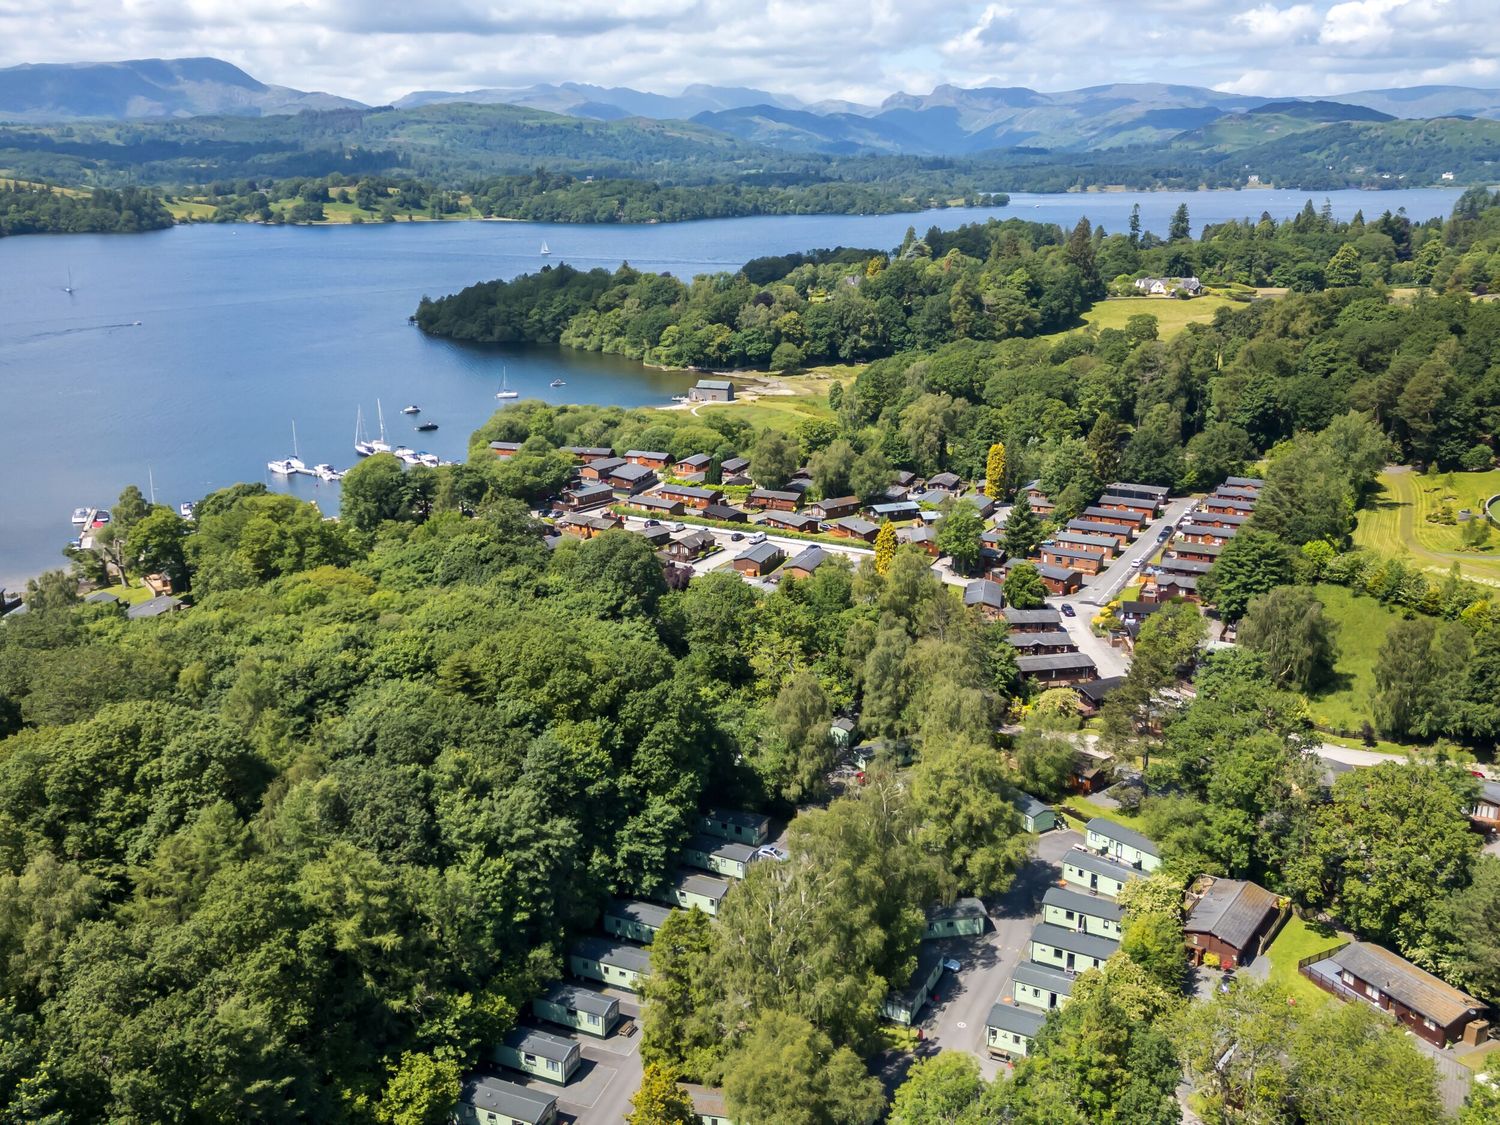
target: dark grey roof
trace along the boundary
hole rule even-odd
[[[523,1025],[513,1029],[503,1037],[502,1042],[505,1046],[555,1061],[564,1062],[579,1050],[579,1045],[574,1041]]]
[[[575,488],[567,490],[566,494],[576,498],[587,498],[602,494],[612,494],[613,490],[606,484],[598,482],[591,482],[586,484],[582,484]]]
[[[710,463],[711,457],[707,454],[699,453],[680,458],[676,463],[679,465],[688,465],[697,468],[705,467]]]
[[[734,862],[749,862],[756,854],[756,848],[749,845],[724,840],[700,833],[689,838],[684,845],[686,849],[698,851]]]
[[[790,527],[796,529],[805,529],[809,526],[816,527],[820,521],[814,516],[807,513],[797,512],[784,512],[771,510],[765,513],[760,522],[770,524]]]
[[[1037,924],[1031,935],[1031,941],[1038,942],[1069,952],[1104,960],[1118,950],[1120,944],[1116,940],[1082,932],[1043,922]]]
[[[858,535],[865,535],[879,530],[879,526],[873,522],[854,516],[846,516],[833,521],[831,526],[836,526],[850,531]]]
[[[905,987],[894,992],[896,999],[912,1003],[916,1002],[918,990],[933,974],[943,959],[943,954],[930,944],[925,944],[919,948],[916,966]]]
[[[126,611],[126,618],[133,619],[153,618],[177,609],[184,605],[181,599],[168,595],[161,595],[131,606]]]
[[[927,483],[930,488],[945,488],[955,486],[961,483],[961,479],[956,474],[949,472],[942,472],[930,478]]]
[[[570,950],[573,955],[639,972],[647,972],[650,964],[648,951],[639,946],[598,937],[588,936],[576,940]]]
[[[1043,895],[1042,902],[1043,906],[1052,906],[1120,923],[1124,916],[1124,910],[1113,899],[1086,893],[1064,887],[1052,886]]]
[[[649,466],[635,463],[627,463],[609,469],[609,476],[632,481],[655,475],[655,470]]]
[[[1113,676],[1075,685],[1074,689],[1097,705],[1119,688],[1124,681],[1125,676]]]
[[[1154,503],[1150,500],[1134,496],[1104,495],[1096,502],[1096,506],[1103,506],[1112,504],[1124,506],[1133,510],[1143,507],[1149,510],[1154,508]]]
[[[1185,536],[1192,535],[1211,535],[1224,538],[1232,538],[1238,530],[1238,526],[1224,527],[1214,527],[1209,525],[1190,524],[1182,526],[1179,533]]]
[[[465,1104],[516,1120],[531,1123],[540,1122],[551,1112],[556,1103],[556,1098],[535,1090],[485,1075],[468,1077],[465,1081],[460,1097]]]
[[[1025,815],[1034,818],[1051,808],[1039,799],[1029,794],[1022,792],[1018,792],[1015,799],[1016,807]]]
[[[1077,546],[1103,548],[1106,552],[1113,551],[1118,544],[1118,540],[1112,536],[1095,535],[1074,531],[1065,531],[1055,535],[1052,539],[1056,542]]]
[[[600,458],[612,456],[613,450],[608,447],[598,447],[566,446],[563,451],[579,456],[589,456]]]
[[[668,497],[648,494],[635,497],[628,502],[637,507],[644,507],[668,511],[681,508],[681,501]]]
[[[1074,569],[1046,563],[1032,562],[1031,564],[1043,578],[1050,578],[1057,581],[1081,580],[1082,576],[1080,572]],[[1019,560],[1023,563],[1027,560]]]
[[[1205,500],[1204,505],[1205,509],[1210,511],[1215,507],[1228,509],[1232,513],[1250,513],[1254,511],[1255,502],[1228,497],[1211,496]]]
[[[749,464],[748,458],[736,456],[724,460],[721,464],[721,470],[733,473],[747,468]]]
[[[666,461],[670,461],[671,459],[669,454],[663,451],[641,450],[628,450],[625,454],[626,459],[637,457]]]
[[[797,568],[811,572],[824,563],[828,561],[829,556],[822,548],[816,545],[812,545],[805,548],[785,564],[785,568]]]
[[[1138,512],[1109,509],[1098,507],[1089,507],[1084,509],[1083,514],[1107,522],[1111,520],[1129,520],[1138,525],[1147,521],[1145,516]]]
[[[1176,542],[1172,549],[1179,554],[1207,556],[1214,559],[1223,552],[1223,546],[1215,544],[1187,542]]]
[[[768,825],[769,818],[764,814],[743,810],[726,809],[721,807],[709,807],[703,811],[702,815],[710,820],[721,821],[744,828],[757,829]]]
[[[1045,1021],[1046,1015],[1013,1003],[1001,1001],[993,1005],[987,1020],[987,1026],[1033,1038],[1038,1034]]]
[[[705,897],[716,903],[721,900],[732,886],[728,881],[706,875],[692,873],[679,869],[671,874],[666,885],[676,890]]]
[[[1212,495],[1216,497],[1238,499],[1253,501],[1258,498],[1259,493],[1257,489],[1226,485],[1222,485]]]
[[[1103,817],[1094,817],[1085,824],[1086,833],[1094,833],[1152,855],[1160,856],[1159,845],[1153,840],[1139,832]]]
[[[1151,615],[1161,610],[1161,603],[1135,601],[1122,602],[1116,614],[1123,618],[1141,618]]]
[[[489,443],[489,448],[493,450],[503,450],[516,451],[521,448],[521,443],[515,442],[493,441]]]
[[[1076,846],[1063,857],[1063,863],[1077,867],[1085,871],[1102,875],[1121,881],[1142,877],[1143,873],[1140,869]]]
[[[1251,519],[1251,515],[1243,513],[1203,512],[1198,514],[1195,518],[1201,518],[1204,523],[1210,523],[1222,522],[1236,528],[1246,523]]]
[[[662,925],[670,912],[670,908],[638,900],[624,899],[614,899],[605,910],[605,915],[620,918],[656,929]]]
[[[1068,559],[1086,559],[1096,561],[1101,561],[1107,552],[1102,549],[1091,549],[1083,548],[1064,543],[1054,543],[1041,547],[1042,553],[1048,553]]]
[[[760,564],[768,563],[784,555],[781,548],[771,542],[767,542],[752,546],[737,556],[737,560],[746,560]]]
[[[1451,1025],[1470,1011],[1486,1007],[1481,1001],[1457,989],[1378,945],[1358,941],[1350,943],[1330,958],[1335,964],[1372,984],[1408,1008],[1444,1027]]]
[[[935,542],[937,535],[936,531],[931,527],[926,525],[913,525],[896,529],[897,542],[914,544],[930,542]]]
[[[749,494],[749,499],[766,499],[790,501],[795,502],[801,499],[801,493],[796,491],[756,489]]]
[[[850,495],[838,497],[825,498],[815,503],[824,507],[848,507],[853,508],[859,506],[859,497]]]
[[[597,473],[605,473],[627,463],[623,457],[617,456],[613,456],[598,459],[590,463],[586,468]]]
[[[702,511],[706,517],[722,521],[732,522],[744,519],[746,514],[738,509],[724,503],[711,503]]]
[[[1144,494],[1163,499],[1169,495],[1169,489],[1164,486],[1123,482],[1114,482],[1105,486],[1105,492],[1120,495],[1127,495]]]
[[[733,385],[730,381],[724,380],[720,380],[700,379],[696,385],[697,387],[705,389],[720,390],[730,389]]]
[[[1013,625],[1061,625],[1062,619],[1058,611],[1050,608],[1034,609],[1019,609],[1008,606],[1003,613],[1007,623]]]
[[[972,606],[976,605],[990,608],[1001,609],[1004,605],[1003,587],[999,583],[986,579],[979,579],[966,584],[963,600],[965,605]]]
[[[1119,525],[1081,519],[1073,519],[1067,525],[1067,530],[1075,532],[1098,532],[1117,541],[1119,536],[1126,532]]]
[[[101,604],[117,603],[119,600],[116,595],[106,590],[100,590],[92,593],[83,599],[86,603]],[[3,596],[0,596],[0,601],[3,601]],[[0,591],[0,595],[3,595],[3,591]]]
[[[1263,478],[1250,478],[1231,476],[1226,479],[1225,484],[1230,486],[1259,488],[1264,486],[1265,482]]]
[[[660,486],[657,490],[659,494],[698,499],[710,499],[721,494],[719,490],[671,483],[667,483]]]
[[[1085,668],[1094,670],[1096,666],[1092,658],[1082,653],[1059,653],[1061,654],[1025,655],[1017,657],[1018,670],[1024,674],[1051,671],[1058,671]]]
[[[715,539],[709,531],[702,529],[695,529],[679,536],[674,542],[685,547],[690,550],[698,550],[715,543]]]
[[[543,999],[578,1012],[606,1017],[610,1015],[618,1009],[618,1001],[612,998],[578,985],[565,982],[555,982],[543,994]]]
[[[1167,572],[1158,576],[1156,584],[1160,587],[1173,587],[1185,590],[1196,591],[1198,587],[1198,578],[1194,575],[1172,572]]]
[[[1078,975],[1056,967],[1035,962],[1026,961],[1018,964],[1011,977],[1014,983],[1029,985],[1064,996],[1069,996]]]
[[[1247,946],[1267,919],[1277,912],[1277,896],[1252,882],[1218,878],[1194,905],[1184,927],[1186,931],[1210,934],[1241,950]]]
[[[982,901],[973,897],[963,897],[950,904],[931,906],[925,914],[929,922],[967,918],[987,918],[987,912]]]
[[[1164,572],[1178,574],[1197,575],[1206,574],[1211,567],[1211,563],[1193,560],[1167,558],[1162,560],[1157,564],[1159,569]]]
[[[1066,631],[1052,632],[1008,633],[1006,639],[1012,646],[1020,649],[1046,647],[1068,646],[1076,649],[1076,646]]]

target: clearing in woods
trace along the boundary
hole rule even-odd
[[[1460,472],[1424,475],[1403,467],[1387,471],[1378,478],[1378,493],[1361,513],[1354,535],[1355,543],[1385,556],[1406,556],[1416,565],[1430,572],[1445,573],[1456,560],[1465,578],[1500,586],[1500,529],[1493,528],[1488,547],[1479,551],[1463,549],[1464,524],[1435,523],[1426,518],[1448,506],[1454,514],[1465,507],[1478,514],[1486,500],[1500,492],[1500,470],[1472,473]]]

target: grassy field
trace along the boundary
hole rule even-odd
[[[1187,301],[1167,298],[1130,298],[1097,302],[1083,317],[1086,324],[1097,329],[1113,328],[1122,330],[1130,316],[1148,313],[1158,318],[1160,337],[1165,340],[1176,337],[1188,324],[1210,322],[1219,308],[1244,306],[1236,302],[1216,296],[1206,296]]]
[[[1336,668],[1338,681],[1334,688],[1308,700],[1315,723],[1335,729],[1356,732],[1371,715],[1370,699],[1375,686],[1374,669],[1379,649],[1391,625],[1399,619],[1396,614],[1368,597],[1356,598],[1347,588],[1320,584],[1315,590],[1327,616],[1339,624],[1338,643],[1340,653]]]
[[[1463,550],[1460,526],[1431,523],[1425,517],[1446,502],[1456,511],[1466,507],[1478,512],[1485,499],[1500,492],[1500,471],[1427,475],[1404,470],[1381,474],[1379,481],[1380,492],[1361,514],[1354,535],[1355,543],[1385,555],[1405,557],[1424,570],[1444,574],[1456,560],[1466,578],[1500,586],[1500,531],[1493,533],[1490,546],[1482,551]]]
[[[1121,809],[1111,809],[1098,805],[1081,795],[1070,794],[1062,801],[1058,802],[1059,811],[1064,804],[1081,815],[1075,818],[1063,813],[1059,813],[1071,826],[1081,831],[1088,820],[1099,816],[1138,831],[1144,831],[1140,816]]]
[[[128,605],[132,605],[149,600],[154,596],[150,588],[142,584],[128,587],[117,585],[101,588],[106,592],[112,594],[122,602]]]
[[[1297,972],[1297,964],[1300,959],[1333,947],[1341,940],[1341,936],[1330,927],[1306,921],[1293,914],[1266,952],[1271,962],[1269,980],[1286,988],[1300,1004],[1317,1004],[1329,1001],[1333,998]]]
[[[861,369],[855,365],[836,365],[810,369],[804,374],[793,376],[760,376],[781,394],[757,394],[753,385],[745,387],[749,397],[738,397],[732,403],[699,403],[690,409],[701,417],[712,411],[728,411],[758,427],[773,428],[793,434],[801,422],[810,419],[833,420],[834,414],[828,403],[828,391],[835,382],[850,383]]]

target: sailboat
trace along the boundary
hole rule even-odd
[[[548,256],[552,253],[545,240],[543,240],[539,252],[541,256]]]
[[[68,269],[68,280],[63,289],[65,293],[70,295],[74,293],[75,289],[71,273],[71,266]]]
[[[377,451],[374,447],[374,443],[368,440],[364,432],[364,426],[362,414],[362,407],[358,407],[357,414],[354,447],[356,454],[363,457],[372,455]]]
[[[502,376],[502,388],[494,394],[497,399],[515,399],[519,397],[519,392],[508,388],[508,369],[503,369]]]
[[[369,442],[373,453],[392,452],[392,447],[387,440],[383,416],[383,408],[379,399],[377,399],[377,410],[380,435],[379,439]]]
[[[292,433],[293,455],[289,457],[268,462],[267,467],[274,475],[289,476],[307,472],[306,465],[300,458],[297,441],[295,422],[292,422]]]

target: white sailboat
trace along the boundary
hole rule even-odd
[[[541,256],[548,256],[552,253],[545,240],[543,240],[539,252]]]
[[[367,457],[377,452],[373,443],[365,436],[362,412],[362,407],[357,407],[357,413],[354,443],[354,450],[360,457]]]
[[[70,295],[74,293],[75,289],[71,273],[71,267],[68,267],[68,280],[63,290],[65,293]]]
[[[379,439],[369,442],[373,453],[392,452],[392,447],[387,440],[381,401],[377,398],[377,410],[380,435]]]
[[[266,466],[274,474],[282,476],[288,476],[300,474],[306,472],[306,464],[300,459],[295,424],[293,420],[292,427],[292,433],[293,455],[282,459],[269,461]]]
[[[515,399],[519,397],[519,392],[508,388],[508,369],[503,369],[502,374],[502,388],[494,394],[497,399]]]

